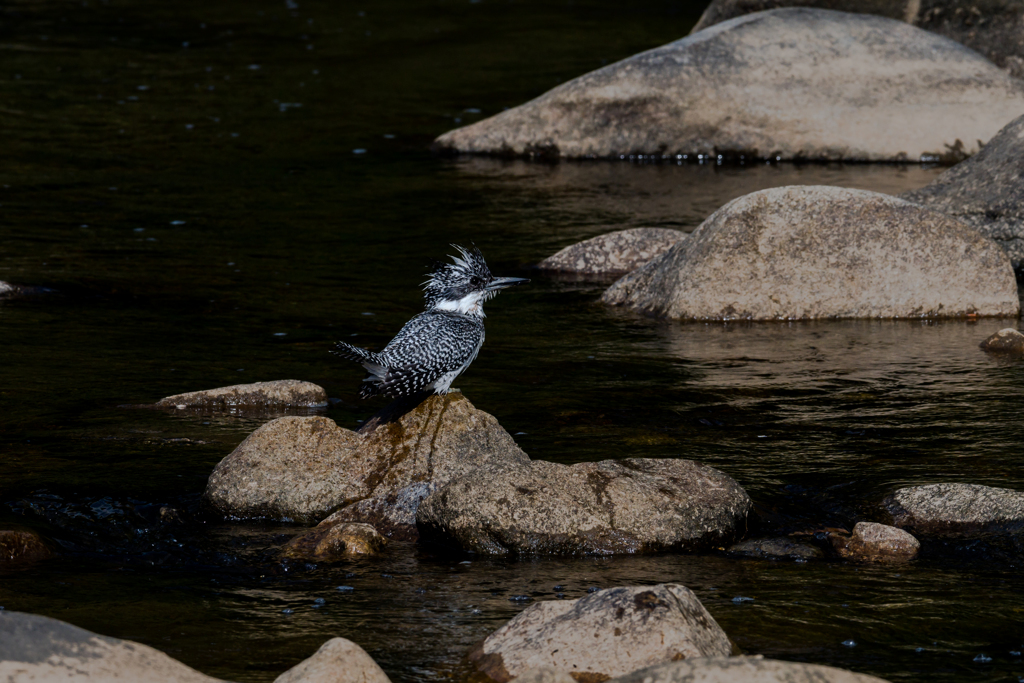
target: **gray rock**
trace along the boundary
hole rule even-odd
[[[159,407],[184,409],[189,408],[222,409],[239,406],[252,407],[325,407],[328,403],[328,398],[324,389],[313,383],[295,380],[279,380],[229,386],[214,389],[173,395],[162,399],[155,404]]]
[[[863,0],[712,0],[691,34],[732,18],[755,12],[783,7],[801,6],[878,15],[900,20],[945,36],[977,51],[1018,78],[1024,75],[1024,0]]]
[[[406,541],[417,541],[419,536],[416,524],[416,515],[420,502],[437,488],[437,483],[421,481],[401,489],[365,499],[341,509],[324,519],[318,526],[327,526],[342,522],[364,522],[372,525],[384,536],[391,539]]]
[[[25,529],[5,529],[0,531],[0,569],[10,569],[27,567],[35,562],[53,557],[54,553],[46,542],[35,532]]]
[[[785,537],[772,538],[752,539],[733,544],[727,550],[730,554],[763,559],[819,559],[823,557],[821,550],[808,544],[797,542]]]
[[[518,683],[580,683],[567,672],[551,667],[539,667],[529,669],[517,676],[514,680]]]
[[[832,683],[886,683],[883,679],[827,666],[765,659],[760,656],[741,656],[737,657],[713,657],[690,659],[659,664],[612,679],[607,683]]]
[[[688,588],[673,583],[653,586],[614,588],[603,590],[578,600],[541,602],[532,605],[485,639],[468,657],[487,679],[503,683],[531,669],[548,667],[568,672],[578,681],[600,681],[660,662],[697,657],[728,656],[733,647],[722,629]]]
[[[384,497],[418,482],[443,483],[486,462],[528,462],[528,458],[493,416],[478,410],[459,393],[431,397],[397,421],[382,425],[369,434],[352,432],[323,417],[285,417],[265,423],[216,466],[207,483],[204,500],[213,510],[229,518],[263,518],[318,523],[332,512],[372,496]]]
[[[318,649],[316,653],[275,679],[274,683],[390,683],[390,680],[384,672],[360,646],[344,638],[336,637],[328,641]]]
[[[994,240],[1006,250],[1015,268],[1021,268],[1024,261],[1024,115],[1010,123],[988,142],[980,153],[946,171],[934,181],[923,188],[905,193],[901,197],[949,215],[977,229]]]
[[[322,523],[313,529],[298,535],[282,548],[280,555],[281,559],[308,560],[314,562],[327,562],[348,559],[359,556],[370,556],[379,555],[387,545],[388,539],[378,533],[374,527],[368,524],[339,522],[330,524]]]
[[[635,228],[604,234],[566,247],[537,264],[541,270],[584,275],[620,275],[630,272],[661,254],[686,237],[686,233],[675,230],[659,228]]]
[[[473,153],[581,158],[632,155],[722,155],[726,157],[877,161],[958,160],[971,154],[1024,109],[1024,85],[972,50],[946,38],[885,17],[791,7],[737,17],[712,28],[578,77],[520,106],[438,137],[434,145],[441,150]]]
[[[736,481],[718,470],[683,459],[628,459],[577,464],[570,466],[541,461],[489,464],[454,479],[426,498],[419,507],[417,520],[421,533],[432,539],[456,544],[469,551],[492,555],[581,554],[615,554],[700,549],[728,543],[744,530],[752,502]]]
[[[870,522],[858,522],[850,535],[834,533],[830,535],[829,539],[838,555],[844,558],[869,561],[902,561],[916,558],[920,548],[920,543],[913,535],[896,527]]]
[[[1018,355],[1024,355],[1024,335],[1017,330],[1012,328],[1005,328],[993,334],[981,343],[980,346],[984,350],[996,353],[1002,353]]]
[[[833,318],[921,318],[1019,315],[1016,281],[1007,256],[995,243],[954,219],[880,193],[824,186],[791,186],[758,191],[733,200],[711,215],[687,240],[613,284],[602,296],[604,303],[627,306],[648,314],[694,320],[785,320]]]
[[[919,535],[957,538],[989,534],[1018,533],[1024,530],[1024,492],[1008,489],[961,483],[917,486],[899,489],[885,500],[884,505],[892,516],[894,525]]]

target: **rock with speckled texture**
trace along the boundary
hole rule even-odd
[[[579,683],[569,673],[552,667],[538,667],[529,669],[518,675],[514,680],[518,683]]]
[[[676,584],[662,584],[653,586],[609,588],[577,600],[540,602],[532,605],[485,639],[468,657],[488,680],[503,683],[532,668],[549,667],[571,673],[577,681],[600,681],[657,663],[686,658],[729,655],[733,647],[723,630],[689,589]]]
[[[313,383],[296,380],[277,380],[229,386],[214,389],[178,394],[161,399],[155,405],[159,407],[183,409],[187,408],[224,409],[235,407],[324,407],[329,403],[325,389]]]
[[[318,526],[295,537],[281,549],[280,555],[281,559],[306,560],[313,562],[325,562],[341,560],[359,556],[370,556],[379,555],[386,547],[388,539],[381,535],[373,526],[363,523],[345,523],[337,522],[330,524],[322,523]]]
[[[337,637],[326,642],[311,656],[275,679],[274,683],[390,683],[390,679],[369,655],[357,644],[345,638]]]
[[[1009,489],[962,483],[949,483],[909,487],[896,490],[883,504],[892,516],[894,525],[918,535],[957,538],[972,537],[984,534],[1024,533],[1024,492]]]
[[[884,679],[827,666],[767,659],[759,656],[716,657],[696,658],[659,664],[612,679],[607,683],[839,683],[886,683]]]
[[[569,81],[529,102],[438,137],[436,149],[469,153],[576,158],[593,157],[704,155],[740,158],[882,161],[959,160],[974,152],[1024,109],[1024,84],[965,46],[900,21],[877,16],[807,8],[787,8],[740,16],[669,44],[642,53]]]
[[[740,485],[721,471],[686,459],[634,459],[563,465],[541,461],[490,464],[453,479],[422,501],[416,516],[421,534],[430,539],[458,545],[468,551],[492,555],[584,554],[619,554],[701,549],[728,543],[745,530],[752,502]]]
[[[852,534],[831,533],[829,539],[837,554],[841,557],[849,559],[871,561],[902,561],[915,558],[920,550],[920,543],[913,535],[901,529],[887,525],[869,522],[860,522],[855,525]]]
[[[1017,355],[1024,355],[1024,334],[1013,328],[1005,328],[993,334],[982,342],[980,346],[983,350],[995,353],[1003,353]]]
[[[680,231],[661,228],[636,228],[607,233],[566,247],[538,264],[540,270],[583,275],[609,276],[628,273],[663,253],[688,235]]]
[[[727,203],[702,223],[687,240],[613,284],[601,298],[607,304],[627,306],[647,314],[694,320],[789,320],[835,318],[926,318],[1019,315],[1016,281],[1007,255],[993,241],[951,218],[890,196],[872,192],[825,186],[789,186],[754,192]]]
[[[822,551],[816,547],[784,537],[751,539],[731,545],[727,550],[728,554],[761,559],[783,559],[798,560],[819,559],[823,557]]]

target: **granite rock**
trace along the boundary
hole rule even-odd
[[[635,228],[607,233],[566,247],[537,264],[541,270],[582,275],[609,276],[628,273],[666,251],[687,236],[685,232],[661,228]]]
[[[1024,334],[1013,328],[1005,328],[991,335],[979,345],[984,350],[995,353],[1002,353],[1016,355],[1024,355]]]
[[[344,638],[336,637],[326,642],[312,656],[301,662],[275,679],[274,683],[390,683],[390,679],[369,655],[357,644]]]
[[[612,679],[607,683],[838,683],[887,683],[882,679],[832,667],[812,664],[766,659],[760,656],[738,656],[734,657],[710,657],[689,659],[658,664]]]
[[[920,550],[920,543],[913,535],[901,529],[883,524],[867,522],[858,522],[850,535],[834,533],[828,538],[839,557],[849,559],[871,561],[900,561],[914,559]]]
[[[263,408],[286,407],[325,407],[328,403],[327,395],[324,389],[313,383],[295,380],[278,380],[228,386],[214,389],[184,393],[163,398],[154,405],[158,407],[184,409],[188,408],[215,409],[221,410],[234,407],[256,407]]]
[[[819,559],[824,556],[821,550],[809,544],[797,542],[785,537],[750,539],[731,545],[727,550],[729,554],[762,559],[783,559],[798,560]]]
[[[962,483],[949,483],[909,487],[896,490],[883,504],[892,516],[894,525],[918,535],[957,538],[972,537],[985,534],[1019,533],[1024,530],[1024,492],[1009,489]]]

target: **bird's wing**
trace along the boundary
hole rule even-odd
[[[379,355],[389,369],[381,384],[381,388],[386,390],[391,385],[404,387],[408,386],[410,391],[416,391],[432,383],[444,375],[458,370],[470,360],[483,334],[483,325],[459,316],[428,312],[411,319]]]

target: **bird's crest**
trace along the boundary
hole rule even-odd
[[[423,285],[427,309],[433,308],[439,303],[446,301],[458,301],[472,291],[481,289],[494,279],[480,250],[475,246],[468,250],[458,245],[450,245],[459,251],[460,256],[450,256],[452,263],[436,262]],[[490,298],[493,294],[488,293],[484,298]]]

